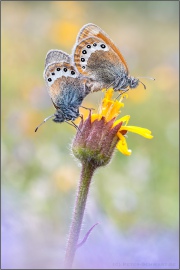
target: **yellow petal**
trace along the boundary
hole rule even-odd
[[[151,131],[147,129],[139,127],[133,126],[121,126],[120,130],[126,130],[140,135],[148,139],[152,139],[154,137],[151,135]]]
[[[120,133],[117,134],[120,139],[121,140],[117,143],[116,147],[121,153],[125,155],[130,156],[132,151],[129,149],[128,148],[125,137]]]
[[[111,107],[111,105],[112,107],[114,103],[113,102],[113,101],[107,99],[103,99],[102,106],[100,111],[105,117],[106,115],[109,111]]]
[[[128,98],[128,94],[127,93],[123,93],[125,94],[122,94],[119,101],[122,102],[122,101],[125,97],[127,99]]]
[[[117,120],[113,123],[113,127],[117,125],[121,122],[124,122],[120,119],[118,120]]]
[[[120,101],[114,100],[116,101],[105,99],[103,101],[102,109],[101,107],[100,113],[101,115],[106,117],[107,121],[111,120],[112,118],[117,117],[120,112],[120,108],[124,106],[124,104],[119,102]]]
[[[113,127],[120,123],[121,122],[126,122],[126,125],[129,121],[130,117],[130,115],[125,115],[127,116],[122,117],[114,122]],[[123,125],[122,129],[124,127]]]
[[[111,108],[111,113],[114,113],[112,112],[117,113],[119,114],[121,106],[122,107],[124,107],[124,104],[116,100],[115,102],[114,100],[113,106]]]
[[[114,122],[112,127],[114,127],[120,123],[122,122],[120,118],[119,120],[118,120]]]
[[[114,92],[113,88],[110,88],[110,90],[109,88],[105,94],[105,98],[109,99],[110,100],[111,100]]]
[[[113,118],[118,116],[118,115],[120,112],[120,108],[125,106],[124,105],[122,102],[121,102],[117,100],[113,100],[112,98],[114,91],[112,88],[108,90],[107,90],[105,94],[105,96],[102,102],[99,113],[102,116],[106,117],[106,120],[109,121]]]
[[[108,121],[115,117],[117,117],[120,112],[120,106],[121,108],[120,104],[116,103],[115,103],[111,105],[106,115],[106,117]]]
[[[99,119],[100,115],[98,114],[92,114],[91,117],[91,123],[98,119]]]

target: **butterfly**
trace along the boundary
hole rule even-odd
[[[47,87],[49,95],[56,110],[54,114],[46,118],[35,130],[35,133],[38,128],[50,118],[54,117],[53,121],[59,123],[66,122],[73,126],[77,127],[73,121],[80,116],[79,109],[83,100],[90,91],[90,87],[88,87],[88,79],[83,77],[74,67],[71,63],[71,57],[66,53],[60,50],[50,50],[47,54],[45,62],[45,69],[43,74]],[[67,122],[71,120],[71,123]]]
[[[119,50],[110,38],[101,28],[94,24],[90,23],[83,26],[78,35],[72,53],[73,62],[79,73],[86,77],[89,77],[93,83],[91,90],[93,92],[98,91],[104,88],[108,89],[110,86],[114,88],[115,91],[123,90],[125,91],[130,90],[127,88],[136,88],[141,82],[146,90],[145,85],[137,78],[135,78],[129,75],[128,67],[126,62]]]

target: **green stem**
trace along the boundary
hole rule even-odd
[[[77,194],[73,216],[71,225],[67,244],[65,256],[65,268],[68,269],[72,268],[73,261],[75,256],[76,249],[78,242],[80,232],[84,213],[89,188],[93,174],[96,168],[89,162],[87,162],[82,164],[82,169],[80,179],[80,181]]]

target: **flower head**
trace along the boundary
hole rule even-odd
[[[107,164],[110,160],[116,146],[119,151],[125,155],[131,155],[131,150],[129,150],[127,144],[125,136],[127,132],[133,132],[145,137],[149,139],[153,138],[150,130],[144,128],[133,126],[127,126],[129,121],[130,117],[129,115],[124,116],[117,120],[116,120],[119,115],[124,104],[122,101],[124,97],[127,97],[127,94],[123,94],[119,99],[121,100],[113,99],[113,89],[109,89],[105,94],[105,96],[103,99],[99,108],[99,112],[91,114],[91,112],[86,120],[82,119],[80,125],[73,143],[73,147],[72,149],[75,156],[83,162],[90,162],[96,167],[102,166]]]
[[[152,139],[153,137],[150,130],[136,126],[127,126],[128,123],[130,119],[130,115],[126,115],[113,122],[113,127],[115,127],[120,123],[122,124],[121,125],[117,133],[119,140],[116,146],[117,148],[122,154],[127,155],[131,155],[131,150],[129,150],[127,144],[125,136],[128,131],[131,132],[136,133],[148,139]],[[124,103],[122,103],[123,98],[128,97],[128,95],[124,94],[121,96],[119,102],[118,100],[114,100],[112,99],[113,93],[113,89],[109,89],[105,94],[105,96],[99,109],[99,113],[97,114],[93,114],[91,118],[92,122],[96,120],[96,119],[100,119],[104,116],[107,122],[108,121],[118,118],[116,117],[121,113],[120,108],[124,107]]]

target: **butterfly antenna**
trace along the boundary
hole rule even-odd
[[[149,79],[155,81],[155,78],[149,77],[138,77],[138,80],[140,78],[144,78]]]
[[[146,90],[146,87],[144,83],[142,83],[139,79],[139,82],[143,85],[145,90]]]
[[[155,81],[155,78],[149,77],[138,77],[138,80],[140,78],[144,78],[149,79]],[[140,81],[139,81],[144,87],[145,90],[146,88],[146,86]]]
[[[37,131],[41,125],[42,125],[48,120],[53,117],[54,117],[54,114],[44,119],[44,121],[36,127],[35,132],[37,132]]]

